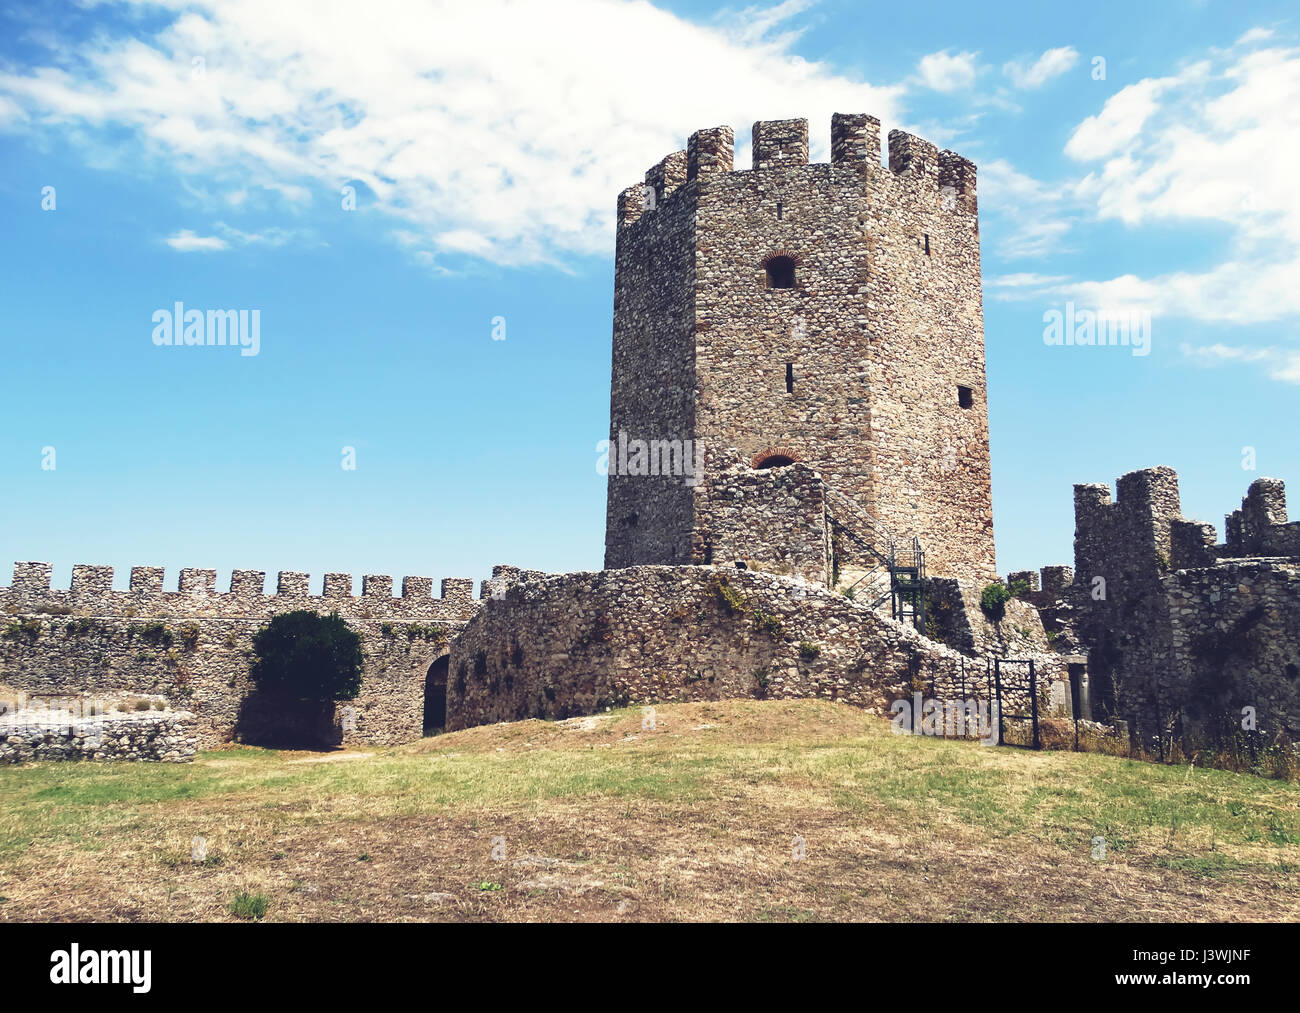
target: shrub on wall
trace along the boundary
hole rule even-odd
[[[276,616],[253,636],[254,659],[250,671],[251,678],[260,690],[291,698],[325,701],[354,699],[360,691],[363,660],[360,638],[336,613],[327,617],[313,611],[301,610]]]
[[[1005,606],[1012,596],[1011,591],[1006,585],[999,582],[995,582],[986,586],[981,593],[980,607],[991,619],[1000,620],[1005,612]]]

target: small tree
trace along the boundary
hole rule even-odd
[[[249,673],[260,690],[282,697],[323,702],[354,699],[360,691],[363,660],[360,637],[335,613],[327,617],[313,611],[301,610],[276,616],[253,637],[254,660]]]

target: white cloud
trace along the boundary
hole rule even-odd
[[[211,252],[225,250],[229,244],[223,239],[216,236],[200,236],[188,229],[182,229],[168,237],[164,240],[171,248],[180,252]]]
[[[1300,385],[1300,351],[1269,346],[1263,347],[1228,346],[1218,343],[1206,346],[1191,346],[1185,343],[1180,346],[1181,353],[1200,366],[1215,367],[1238,363],[1263,364],[1269,377],[1278,381]]]
[[[1052,290],[1061,284],[1068,281],[1068,276],[1056,275],[1043,275],[1031,272],[1023,272],[1003,275],[988,279],[985,283],[989,287],[1006,290],[1015,293],[1028,290],[1036,294]]]
[[[1017,88],[1026,89],[1038,88],[1049,80],[1069,71],[1078,63],[1079,53],[1071,45],[1047,50],[1032,64],[1027,64],[1021,61],[1010,61],[1004,65],[1003,71]]]
[[[180,230],[163,240],[172,248],[180,252],[213,252],[226,250],[233,246],[262,245],[277,247],[292,242],[315,242],[311,234],[305,231],[271,227],[255,232],[248,232],[230,226],[223,222],[217,222],[214,228],[216,235],[201,236],[189,229]]]
[[[1247,32],[1230,51],[1219,51],[1171,76],[1146,79],[1123,88],[1076,128],[1064,150],[1071,158],[1098,165],[1073,187],[1073,196],[1090,204],[1094,218],[1116,220],[1127,226],[1215,224],[1227,232],[1221,260],[1212,266],[1159,272],[1146,277],[1124,274],[1105,279],[1002,288],[999,298],[1065,297],[1090,306],[1119,306],[1147,310],[1155,317],[1183,318],[1238,326],[1300,318],[1300,202],[1295,199],[1294,168],[1300,161],[1300,49],[1280,47],[1242,49],[1252,42],[1266,42],[1271,32]],[[1282,347],[1217,344],[1187,353],[1205,366],[1233,361],[1264,362],[1271,378],[1300,383],[1300,353]]]
[[[797,56],[789,49],[797,31],[777,35],[807,0],[754,9],[715,25],[699,26],[639,0],[554,0],[545,4],[487,0],[395,0],[363,11],[351,0],[200,0],[193,4],[151,4],[149,22],[133,17],[85,43],[53,51],[48,65],[0,72],[0,102],[15,104],[33,129],[73,130],[106,152],[128,134],[145,154],[203,182],[215,194],[270,187],[296,203],[318,196],[321,208],[337,207],[339,187],[352,180],[369,188],[359,212],[380,211],[422,238],[424,251],[468,253],[503,263],[558,262],[573,254],[606,253],[612,244],[615,196],[699,128],[730,122],[742,143],[754,118],[809,117],[815,155],[824,150],[832,111],[864,111],[895,122],[903,86],[877,87]],[[154,13],[174,8],[175,18],[153,34]],[[203,75],[194,76],[194,57],[202,57]]]
[[[963,51],[955,54],[945,50],[923,56],[916,67],[920,82],[926,87],[941,92],[953,92],[973,85],[978,73],[976,65],[976,53]]]
[[[1273,38],[1275,34],[1272,29],[1260,28],[1253,28],[1244,33],[1238,38],[1234,44],[1238,46],[1249,45],[1258,42],[1266,41]]]
[[[1035,258],[1063,251],[1064,239],[1080,209],[1070,184],[1047,184],[1018,171],[1004,159],[994,159],[981,166],[979,187],[984,218],[992,219],[984,228],[999,256],[1008,259]]]
[[[1171,85],[1172,79],[1145,79],[1122,89],[1108,100],[1099,114],[1087,118],[1076,128],[1066,145],[1065,153],[1076,160],[1085,161],[1105,157],[1131,144],[1140,134],[1148,118],[1157,111],[1159,95]]]

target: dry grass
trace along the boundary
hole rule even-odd
[[[235,897],[268,899],[267,920],[1295,920],[1300,918],[1300,786],[1219,771],[1153,766],[1096,754],[1038,753],[892,735],[887,722],[826,702],[726,701],[658,706],[656,729],[643,729],[640,709],[559,723],[529,721],[467,730],[368,755],[333,753],[322,764],[320,755],[239,749],[203,754],[193,765],[38,765],[0,770],[0,920],[232,920]],[[204,863],[190,856],[196,835],[208,842]],[[1093,858],[1093,838],[1107,840],[1105,860]],[[505,861],[492,856],[496,838],[504,841]]]

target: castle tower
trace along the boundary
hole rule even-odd
[[[879,120],[865,115],[834,115],[830,164],[809,164],[806,119],[754,123],[752,170],[733,171],[734,139],[729,126],[696,131],[685,150],[669,155],[619,197],[611,397],[611,463],[607,502],[606,567],[712,562],[708,531],[710,484],[668,466],[679,440],[703,455],[706,475],[725,465],[725,450],[737,447],[751,468],[803,462],[881,523],[897,543],[920,537],[931,575],[990,579],[995,576],[975,165],[901,130],[889,133],[889,167],[881,165]],[[650,475],[636,457],[637,440],[651,445]]]

